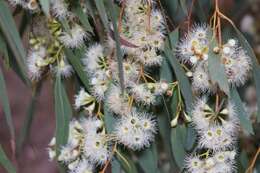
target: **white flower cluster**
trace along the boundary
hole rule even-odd
[[[39,35],[31,34],[33,36],[30,40],[30,44],[31,46],[30,51],[28,55],[28,59],[27,63],[28,67],[28,72],[31,79],[36,81],[40,80],[43,76],[45,74],[49,71],[54,74],[59,75],[65,78],[67,78],[71,76],[73,72],[73,68],[68,62],[67,58],[65,55],[64,48],[78,48],[84,44],[84,40],[87,36],[87,34],[82,27],[78,24],[74,23],[71,27],[69,33],[63,30],[61,25],[58,21],[54,19],[50,19],[47,24],[48,25],[46,29],[48,33],[45,33],[45,29],[38,28],[38,30],[42,29],[44,33],[40,33],[42,31],[37,31]],[[42,25],[45,27],[44,21],[39,20],[38,23],[42,22]]]
[[[115,42],[109,37],[107,42],[103,44],[95,43],[87,49],[83,61],[85,66],[85,70],[88,74],[92,88],[90,92],[95,98],[98,103],[104,102],[108,109],[119,117],[114,132],[117,140],[122,144],[134,150],[138,150],[148,146],[153,141],[156,130],[156,124],[153,116],[149,113],[137,112],[139,105],[149,108],[160,102],[159,97],[171,89],[171,85],[165,82],[158,82],[150,76],[147,71],[151,68],[157,68],[151,65],[160,65],[162,58],[160,53],[164,39],[164,21],[160,12],[154,9],[154,4],[149,5],[148,1],[138,0],[130,1],[123,1],[124,5],[124,14],[122,17],[122,23],[118,27],[122,29],[120,35],[122,42],[121,44],[124,50],[123,63],[122,61],[123,68],[125,91],[121,94],[117,57],[116,59]],[[150,24],[145,21],[150,20]],[[86,105],[85,104],[76,104],[78,105]],[[130,123],[133,118],[134,122]]]
[[[234,150],[231,151],[217,151],[211,154],[211,156],[207,158],[203,159],[200,158],[200,156],[193,156],[187,157],[185,161],[185,165],[189,173],[233,173],[235,170],[235,161],[236,151]]]
[[[192,117],[192,122],[198,134],[198,145],[194,153],[190,154],[186,159],[185,164],[187,172],[192,173],[202,173],[206,172],[215,173],[229,173],[236,172],[235,166],[236,146],[237,138],[239,131],[239,120],[234,105],[223,98],[219,101],[219,96],[216,96],[216,103],[212,103],[205,98],[198,98],[191,113]],[[212,48],[210,47],[213,37],[211,29],[206,25],[195,25],[185,36],[178,45],[177,50],[180,59],[183,63],[187,63],[191,70],[188,69],[188,72],[192,78],[192,86],[194,91],[200,95],[206,92],[216,93],[218,88],[211,80],[209,73],[208,60],[211,56],[210,52],[212,52],[219,55],[220,61],[224,67],[228,82],[232,85],[239,86],[244,84],[247,79],[251,66],[251,62],[250,57],[246,54],[244,49],[238,46],[238,42],[234,39],[229,39],[225,44]],[[213,105],[215,109],[212,108]]]
[[[192,154],[186,158],[186,167],[189,173],[194,173],[205,172],[220,173],[230,173],[235,171],[235,158],[236,152],[234,148],[236,144],[239,126],[239,122],[233,105],[230,103],[224,108],[219,108],[219,110],[215,111],[207,104],[207,100],[204,98],[198,100],[194,107],[194,109],[192,112],[192,121],[196,130],[197,130],[199,137],[198,142],[198,146],[197,150],[201,149],[205,149],[207,150],[206,154]]]
[[[38,0],[28,0],[30,1],[24,0],[8,0],[9,2],[12,6],[16,6],[18,5],[24,8],[25,9],[27,9],[33,12],[39,10],[39,5],[37,1]]]
[[[177,50],[179,57],[182,62],[190,64],[192,67],[191,71],[193,72],[192,77],[193,77],[192,84],[194,91],[203,92],[214,92],[216,87],[212,84],[209,75],[208,68],[209,46],[211,40],[213,36],[209,34],[211,29],[206,25],[195,25],[181,41],[178,46]],[[225,44],[220,47],[215,47],[213,51],[218,54],[220,54],[221,62],[224,66],[227,78],[230,84],[237,86],[243,85],[247,79],[249,70],[251,69],[251,59],[246,53],[244,49],[238,45],[238,41],[234,39],[229,39]]]
[[[115,132],[116,135],[120,143],[134,150],[139,150],[150,145],[150,142],[153,141],[155,132],[156,132],[156,121],[155,121],[153,116],[146,113],[140,113],[136,111],[133,111],[129,114],[124,116],[119,120],[115,126],[116,127]]]
[[[162,56],[159,54],[163,47],[165,34],[165,22],[162,15],[160,11],[153,8],[154,4],[152,1],[134,0],[126,0],[121,3],[125,3],[125,17],[122,22],[122,37],[134,45],[132,46],[125,46],[126,53],[127,52],[138,59],[140,61],[146,66],[160,65],[162,61]]]
[[[69,130],[69,135],[67,144],[60,149],[60,154],[58,155],[56,154],[55,147],[56,142],[54,137],[49,145],[48,152],[49,150],[49,156],[51,160],[57,157],[58,161],[66,165],[70,173],[80,173],[93,172],[94,168],[99,165],[103,165],[110,157],[110,149],[106,134],[103,128],[103,122],[95,118],[82,118],[78,121],[73,119],[70,123]]]
[[[56,40],[54,44],[50,43],[51,44],[47,43],[47,42],[45,38],[38,37],[36,38],[31,38],[30,41],[31,47],[28,55],[27,64],[28,68],[28,72],[30,79],[34,81],[38,81],[49,71],[54,74],[60,75],[66,78],[70,77],[73,73],[73,69],[69,63],[63,51],[62,50],[62,45],[58,42]]]

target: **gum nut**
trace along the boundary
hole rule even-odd
[[[214,47],[213,50],[214,53],[219,53],[220,50],[219,47]]]
[[[230,39],[229,38],[228,43],[231,47],[235,46],[236,42],[236,40],[232,39]]]
[[[190,61],[192,64],[196,64],[197,62],[197,57],[195,56],[191,56],[190,59]]]

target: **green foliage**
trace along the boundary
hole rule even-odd
[[[61,146],[66,144],[68,138],[69,126],[69,122],[72,115],[71,105],[70,105],[65,89],[64,85],[62,81],[61,76],[57,76],[56,79],[54,89],[55,110],[56,116],[56,139],[56,143],[57,151],[59,151]]]
[[[14,166],[13,166],[11,162],[7,157],[1,145],[0,146],[0,164],[5,168],[8,173],[16,173],[16,170]]]

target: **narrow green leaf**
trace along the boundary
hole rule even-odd
[[[158,167],[158,160],[157,151],[155,143],[153,143],[150,147],[143,150],[138,153],[138,162],[145,173],[157,173],[159,172]]]
[[[112,168],[112,173],[121,173],[121,168],[120,163],[117,159],[113,159],[111,163],[111,168],[112,166],[111,170]]]
[[[244,169],[244,171],[247,167],[248,168],[249,161],[246,151],[243,149],[240,153],[239,158],[241,165]]]
[[[112,112],[110,111],[109,110],[106,104],[105,103],[104,110],[104,118],[106,129],[108,133],[112,133],[113,132],[116,121],[116,118],[114,117]]]
[[[109,32],[109,24],[108,17],[106,13],[107,10],[105,9],[104,2],[103,0],[94,0],[99,14],[101,18],[103,24],[107,32]]]
[[[185,76],[185,72],[178,61],[175,56],[171,51],[169,48],[165,47],[165,51],[164,52],[169,61],[171,65],[174,70],[176,77],[179,83],[182,95],[184,97],[184,101],[187,109],[189,111],[191,109],[193,96],[192,95],[191,86],[189,81],[186,75]]]
[[[8,64],[9,64],[9,58],[7,46],[5,41],[1,33],[0,34],[0,53],[3,54],[3,55],[5,59],[5,63]]]
[[[15,131],[12,118],[11,111],[9,103],[9,99],[8,98],[6,86],[3,74],[1,68],[0,69],[0,98],[5,116],[10,133],[12,141],[13,140],[15,140]]]
[[[60,22],[62,27],[67,33],[71,33],[71,31],[69,23],[67,19],[63,18],[64,19],[60,19]]]
[[[214,37],[210,43],[209,49],[209,53],[208,64],[209,73],[211,80],[213,83],[217,83],[222,91],[224,91],[228,96],[229,94],[229,86],[227,76],[226,78],[225,68],[223,64],[221,64],[220,59],[221,61],[220,55],[216,53],[214,53],[213,49],[218,46],[217,43],[216,39]],[[213,35],[209,34],[211,38],[211,36]]]
[[[175,128],[171,128],[170,136],[171,144],[171,150],[174,157],[175,161],[180,169],[182,169],[183,165],[184,157],[186,153],[184,148],[185,144],[184,137],[187,135],[184,133],[186,130],[184,125],[182,125],[178,124]],[[171,100],[171,111],[174,116],[173,115],[173,119],[176,115],[178,101],[178,97],[177,92],[178,91],[174,90]]]
[[[130,154],[125,153],[124,154],[121,150],[116,153],[116,158],[119,162],[123,169],[125,173],[138,173],[137,169],[135,165],[135,164],[132,159],[129,155]]]
[[[32,97],[27,110],[26,116],[23,123],[17,142],[17,146],[16,147],[18,152],[20,152],[27,137],[29,136],[32,123],[35,116],[35,109],[37,102],[37,98],[40,92],[41,86],[42,86],[42,82],[40,82],[33,91]]]
[[[39,0],[41,7],[46,16],[50,17],[49,16],[50,2],[50,0]]]
[[[231,104],[232,102],[235,106],[235,109],[237,113],[238,118],[240,119],[240,123],[243,128],[250,134],[254,134],[253,128],[250,120],[249,119],[247,114],[245,110],[244,111],[244,107],[240,97],[238,93],[236,88],[232,87],[234,88],[231,88],[230,93],[230,98]]]
[[[70,63],[73,67],[73,68],[76,72],[81,81],[85,87],[87,91],[88,90],[89,92],[90,87],[88,78],[87,74],[83,69],[83,67],[79,57],[75,56],[73,52],[69,49],[65,49],[65,52],[66,56]]]
[[[0,27],[5,37],[7,42],[13,53],[17,62],[19,68],[23,77],[25,80],[26,84],[30,85],[30,82],[27,77],[26,72],[26,61],[25,59],[26,55],[21,39],[17,30],[17,28],[15,22],[9,9],[8,6],[4,0],[0,0]]]
[[[11,162],[7,157],[1,145],[0,146],[0,163],[5,169],[8,173],[16,173],[16,169],[15,168]]]
[[[175,164],[174,159],[171,148],[171,139],[168,137],[171,136],[171,129],[170,125],[171,117],[168,108],[167,104],[164,97],[163,100],[164,109],[161,110],[163,111],[158,112],[158,119],[157,117],[158,122],[159,132],[162,138],[165,149],[166,152],[170,160],[171,166],[172,171],[174,172],[176,167],[176,162]],[[160,70],[160,80],[162,81],[171,82],[173,79],[173,77],[171,69],[166,58],[164,58]]]
[[[176,48],[179,36],[179,32],[177,28],[176,30],[169,34],[170,44],[171,47],[173,51],[171,51],[169,47],[166,44],[164,52],[172,67],[174,71],[176,77],[179,83],[182,95],[184,97],[184,101],[186,106],[186,109],[189,111],[191,109],[193,97],[192,94],[190,82],[185,74],[185,72],[178,61],[174,52],[174,51]]]
[[[120,164],[120,165],[125,172],[128,173],[138,173],[137,169],[136,168],[134,163],[128,154],[126,153],[120,152],[122,151],[117,148],[117,152],[115,154],[115,158]],[[114,128],[116,121],[116,119],[113,114],[108,108],[107,104],[105,102],[104,109],[104,118],[106,130],[109,134],[113,133]],[[112,162],[112,166],[113,168],[113,164]]]
[[[185,144],[185,148],[187,151],[191,151],[193,149],[197,136],[196,131],[191,124],[188,124],[186,128],[187,128],[186,139]]]
[[[116,44],[116,50],[118,66],[119,76],[120,82],[120,86],[123,93],[124,87],[124,79],[123,64],[122,60],[123,58],[122,49],[121,51],[119,36],[117,25],[117,20],[115,6],[113,2],[113,0],[108,0],[108,9],[113,26],[113,33]]]
[[[184,138],[186,135],[186,127],[183,125],[177,125],[177,127],[173,128],[172,127],[171,134],[171,141],[173,154],[176,162],[179,168],[182,169],[184,165],[184,161],[186,153],[185,149],[184,148],[185,143],[184,142],[185,139]]]
[[[255,84],[257,97],[257,104],[258,108],[259,108],[260,108],[260,78],[259,79],[260,71],[260,67],[255,54],[252,48],[246,39],[240,31],[236,27],[234,28],[238,36],[239,41],[241,45],[247,52],[247,54],[251,57],[253,69],[253,76]],[[257,115],[257,119],[259,123],[260,121],[260,109],[259,109],[258,110]]]
[[[61,76],[58,75],[56,78],[55,82],[54,91],[55,111],[56,117],[56,142],[57,151],[59,152],[61,146],[66,144],[67,142],[68,135],[69,129],[69,124],[70,118],[72,115],[72,111],[71,106],[68,99],[63,82],[62,81]]]
[[[93,30],[89,22],[88,17],[83,11],[83,9],[79,6],[77,6],[77,7],[73,9],[73,11],[78,17],[81,23],[85,29],[87,31],[91,33],[93,33]]]
[[[185,15],[188,15],[188,11],[187,4],[186,0],[179,0],[180,5]]]

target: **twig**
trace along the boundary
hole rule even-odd
[[[246,173],[253,173],[253,169],[256,162],[257,158],[260,153],[260,147],[259,147],[251,163],[249,167],[247,168]]]

